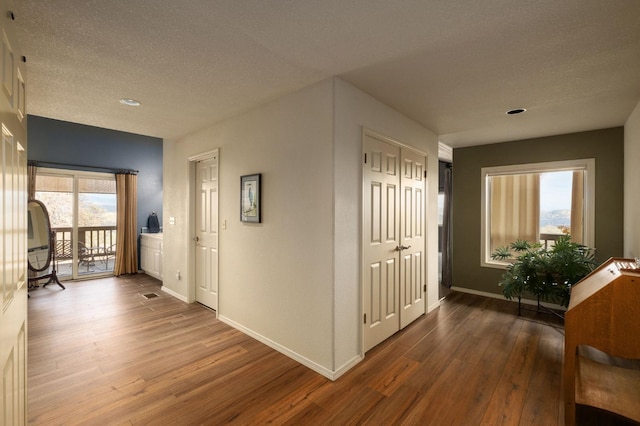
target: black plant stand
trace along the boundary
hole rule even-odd
[[[554,315],[560,319],[564,320],[564,315],[560,314],[552,309],[548,308],[540,303],[540,298],[537,298],[537,309],[531,309],[523,308],[521,301],[521,296],[518,296],[518,316],[521,316],[523,309],[536,312]]]

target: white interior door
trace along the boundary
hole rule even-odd
[[[399,175],[400,149],[396,146],[391,145],[369,135],[365,135],[365,162],[363,176],[364,243],[363,252],[364,263],[363,274],[364,324],[364,338],[365,350],[368,350],[400,329],[399,296],[399,284],[400,270],[398,250],[399,240],[399,228],[398,224],[400,201]]]
[[[425,276],[425,202],[424,193],[426,174],[426,157],[408,148],[401,148],[402,165],[401,188],[401,244],[404,248],[401,252],[400,297],[401,303],[401,329],[412,322],[425,312],[426,281]]]
[[[219,158],[217,152],[210,158],[196,162],[196,203],[195,256],[196,301],[214,310],[218,310],[218,172]]]
[[[425,215],[424,183],[425,157],[411,150],[401,147],[371,133],[365,133],[364,138],[365,163],[363,173],[363,272],[364,350],[368,350],[384,340],[414,320],[425,312],[425,241],[424,237]]]
[[[4,425],[26,425],[26,402],[27,284],[27,263],[26,256],[27,226],[26,127],[25,96],[25,75],[24,63],[19,61],[21,55],[14,37],[14,29],[15,21],[11,20],[7,0],[0,0],[0,36],[2,40],[2,46],[0,50],[0,68],[2,72],[0,103],[1,140],[0,155],[0,337],[0,373],[2,377],[0,381],[0,423]]]

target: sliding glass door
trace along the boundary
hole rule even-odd
[[[54,169],[38,169],[36,181],[36,198],[44,203],[49,212],[52,229],[56,234],[56,269],[59,277],[68,279],[112,274],[115,258],[117,202],[115,176],[111,174]]]

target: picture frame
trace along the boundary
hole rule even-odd
[[[240,210],[240,218],[242,222],[253,223],[261,223],[261,174],[254,174],[250,175],[241,176]]]

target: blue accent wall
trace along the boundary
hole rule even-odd
[[[159,138],[111,130],[30,115],[28,119],[28,161],[44,161],[88,166],[138,170],[138,208],[137,227],[138,231],[147,224],[147,217],[152,211],[156,212],[162,225],[162,192],[163,140]],[[79,167],[65,167],[71,169],[93,171],[100,171],[95,169]],[[43,167],[59,168],[63,166],[43,165]]]

